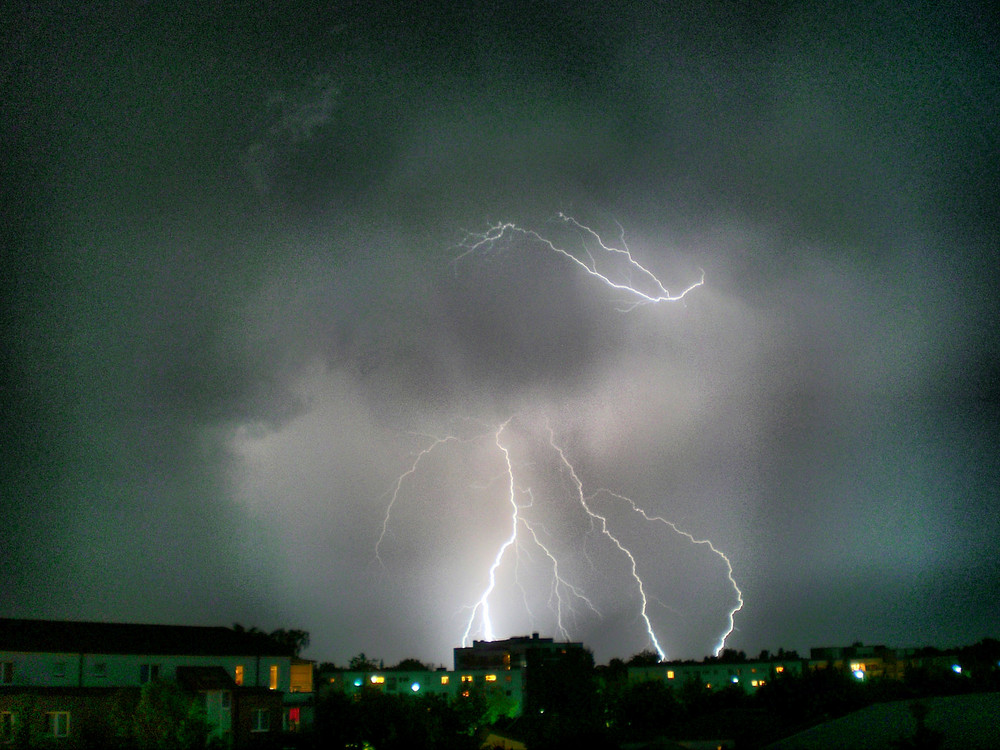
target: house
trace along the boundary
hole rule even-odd
[[[235,748],[249,747],[286,728],[291,715],[299,722],[306,693],[312,690],[311,663],[294,659],[288,647],[259,632],[217,627],[15,619],[0,619],[0,740],[26,737],[32,741],[43,736],[65,739],[65,746],[90,741],[116,729],[135,709],[144,685],[157,681],[173,684],[200,702],[212,734]]]

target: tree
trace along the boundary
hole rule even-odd
[[[320,698],[316,705],[316,722],[314,728],[317,747],[374,747],[380,750],[474,750],[479,744],[460,714],[459,703],[452,704],[443,696],[430,695],[419,697],[389,695],[378,691],[365,691],[354,697],[338,692],[332,692]]]
[[[308,647],[310,640],[309,632],[301,629],[288,629],[280,628],[268,633],[254,626],[247,628],[239,623],[234,623],[232,629],[236,632],[257,636],[263,645],[269,639],[291,652],[296,657],[300,656],[302,650]]]
[[[137,747],[141,750],[190,750],[204,747],[207,735],[211,727],[206,718],[203,705],[192,696],[184,692],[176,682],[169,680],[153,680],[142,687],[140,698],[131,721],[131,733]]]
[[[270,638],[290,650],[294,656],[298,657],[303,649],[307,648],[310,642],[310,636],[307,630],[295,629],[276,629],[269,634]]]
[[[415,658],[405,658],[399,662],[396,666],[389,668],[394,671],[430,671],[430,667]]]
[[[614,715],[614,725],[622,737],[631,740],[643,740],[668,734],[673,723],[677,720],[680,708],[672,689],[660,680],[649,680],[629,685],[622,695]]]
[[[375,661],[367,657],[363,651],[357,655],[350,658],[348,669],[351,671],[362,671],[364,672],[377,671],[379,668]]]
[[[564,747],[597,747],[607,742],[604,716],[598,700],[598,684],[592,654],[589,650],[578,648],[558,653],[552,653],[536,650],[527,650],[525,681],[530,687],[525,696],[524,713],[520,720],[528,739],[529,746],[553,748]]]
[[[627,663],[628,666],[653,666],[661,662],[660,661],[659,655],[655,652],[649,649],[646,649],[630,657]]]

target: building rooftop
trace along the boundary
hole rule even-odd
[[[0,650],[13,651],[112,654],[207,655],[241,656],[246,655],[291,656],[291,650],[262,633],[243,631],[217,626],[189,626],[149,624],[91,622],[0,618]]]

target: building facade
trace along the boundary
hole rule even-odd
[[[285,728],[292,708],[299,708],[307,687],[311,694],[312,680],[303,678],[301,662],[293,686],[293,658],[288,648],[259,632],[212,627],[8,619],[0,619],[0,731],[9,739],[59,739],[67,746],[119,731],[130,722],[145,689],[148,693],[154,684],[174,685],[200,707],[213,735],[234,747],[248,747]],[[294,688],[300,696],[288,706],[284,702]]]
[[[803,661],[797,658],[771,661],[748,661],[733,663],[723,663],[714,661],[692,662],[667,662],[646,666],[629,666],[628,677],[630,683],[649,681],[662,681],[677,689],[690,681],[706,689],[715,691],[739,686],[745,693],[752,693],[774,679],[784,675],[802,675]]]

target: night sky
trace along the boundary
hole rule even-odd
[[[307,657],[344,663],[354,654],[449,664],[500,547],[512,532],[508,457],[514,470],[519,540],[501,561],[489,605],[496,638],[533,632],[585,641],[600,663],[650,648],[630,565],[580,499],[633,554],[656,637],[669,657],[700,658],[714,650],[738,601],[722,557],[659,522],[644,522],[619,495],[724,553],[745,602],[725,645],[747,651],[854,643],[961,645],[1000,634],[1000,189],[1000,27],[996,13],[977,3],[525,2],[455,3],[9,3],[1,26],[2,354],[0,616],[304,628],[313,636]],[[680,301],[640,305],[523,231],[467,251],[493,224],[510,221],[629,283],[644,281],[563,220],[562,212],[632,256],[675,293],[705,278]],[[469,636],[487,635],[479,617]]]

